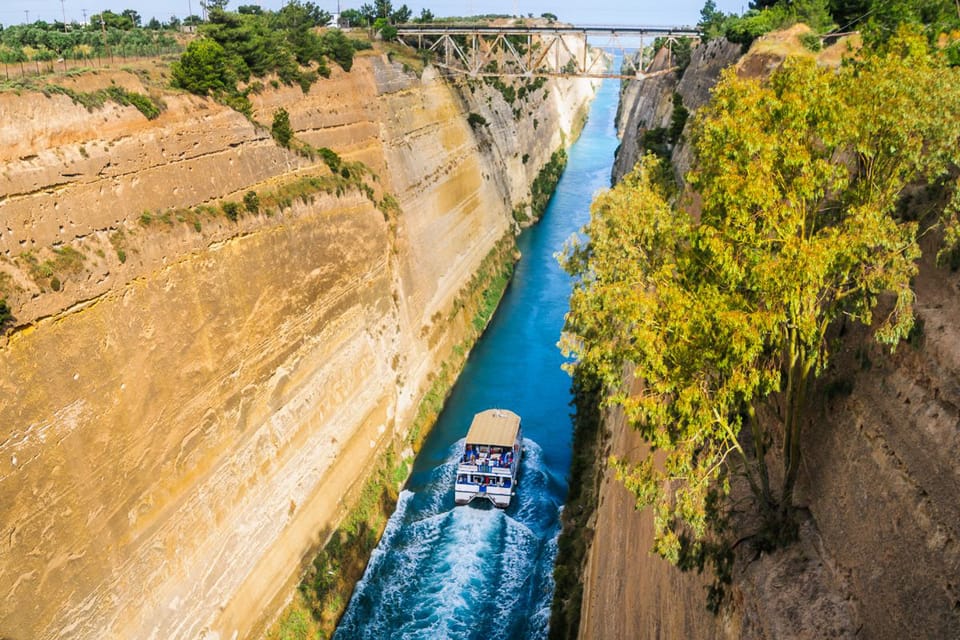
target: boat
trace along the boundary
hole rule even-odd
[[[455,485],[455,502],[459,505],[467,504],[477,498],[489,500],[498,508],[507,508],[515,494],[523,449],[522,448],[521,419],[516,413],[503,409],[488,409],[475,415],[467,434],[463,454],[458,464]]]

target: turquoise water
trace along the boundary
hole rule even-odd
[[[617,141],[614,128],[618,84],[606,80],[598,93],[581,137],[570,150],[568,166],[540,223],[522,234],[517,243],[523,255],[494,319],[474,349],[444,409],[417,458],[398,505],[334,636],[336,640],[369,639],[473,639],[495,640],[546,638],[553,587],[552,572],[561,509],[566,495],[572,436],[570,377],[559,368],[563,360],[557,346],[572,284],[554,259],[568,237],[587,222],[593,194],[607,187]],[[453,489],[456,461],[463,449],[463,438],[474,414],[492,406],[510,409],[521,415],[526,449],[517,494],[506,511],[483,506],[454,507]]]

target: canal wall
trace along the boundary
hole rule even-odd
[[[283,605],[315,551],[350,511],[388,446],[404,459],[419,408],[448,360],[460,358],[477,312],[477,272],[531,216],[531,188],[554,154],[576,136],[595,87],[589,82],[550,80],[519,97],[490,84],[446,81],[431,67],[420,71],[375,52],[357,57],[349,74],[338,69],[308,90],[269,83],[251,95],[251,119],[212,100],[168,90],[164,64],[49,77],[15,92],[0,92],[0,296],[9,306],[0,347],[0,636],[14,638],[240,638],[260,634]],[[78,97],[114,87],[149,97],[162,111],[152,120],[129,104],[86,107]],[[282,147],[271,138],[270,125],[280,108],[287,111],[298,151]]]
[[[618,413],[604,415],[596,511],[585,527],[590,545],[586,555],[579,637],[593,640],[603,638],[849,638],[960,637],[960,557],[957,497],[960,493],[960,435],[960,391],[954,383],[960,370],[960,336],[954,319],[960,311],[960,275],[934,263],[939,239],[932,233],[922,241],[924,255],[915,284],[920,335],[892,355],[873,342],[866,330],[848,328],[830,370],[811,392],[809,431],[803,436],[817,445],[806,449],[796,494],[805,514],[796,544],[771,552],[747,552],[742,544],[735,558],[728,600],[717,616],[706,610],[706,589],[714,576],[680,571],[652,553],[652,517],[648,510],[635,511],[633,497],[601,462],[610,454],[637,461],[645,445]],[[704,102],[721,66],[734,65],[742,75],[761,75],[778,65],[786,51],[799,52],[795,30],[760,40],[743,56],[735,45],[718,41],[696,49],[684,74],[666,74],[624,88],[620,116],[622,142],[614,171],[618,179],[634,165],[645,129],[668,126],[673,92],[677,92],[691,111]],[[678,178],[690,168],[690,154],[682,138],[669,152]],[[834,64],[838,51],[824,51],[820,62]],[[747,522],[740,534],[751,533]]]

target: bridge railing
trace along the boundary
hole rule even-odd
[[[637,41],[642,51],[644,38],[659,38],[668,46],[681,37],[700,38],[700,32],[693,27],[661,26],[573,26],[567,25],[499,26],[469,24],[431,25],[398,25],[398,39],[405,44],[429,52],[435,64],[449,72],[475,77],[494,76],[543,76],[613,78],[642,78],[646,73],[642,68],[629,75],[609,68],[610,57],[604,50],[628,48],[614,44],[625,38]],[[604,47],[589,46],[588,40],[592,38],[607,38]]]

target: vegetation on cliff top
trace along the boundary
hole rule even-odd
[[[917,217],[898,207],[906,187],[920,182],[934,185],[950,201],[940,219],[955,242],[960,199],[960,69],[949,67],[942,51],[932,50],[921,30],[903,28],[885,45],[836,70],[820,68],[811,60],[789,59],[766,80],[739,78],[732,70],[724,73],[709,104],[696,117],[691,138],[696,162],[689,182],[700,193],[700,216],[669,202],[656,179],[658,161],[649,155],[628,178],[594,202],[585,244],[571,244],[565,253],[565,267],[577,278],[562,346],[579,358],[576,367],[598,377],[607,393],[606,405],[618,405],[650,444],[652,454],[639,462],[617,461],[618,474],[642,507],[653,507],[657,552],[686,569],[714,559],[721,579],[729,559],[720,539],[732,474],[744,477],[753,491],[762,526],[751,537],[760,550],[788,541],[794,535],[794,488],[803,447],[804,411],[808,387],[830,362],[830,328],[851,320],[874,326],[877,339],[894,347],[913,327],[911,280],[919,252]],[[779,402],[784,408],[779,425],[757,419],[761,406]],[[780,433],[783,473],[768,473],[769,451]]]
[[[52,64],[59,59],[84,60],[114,56],[133,56],[156,55],[181,51],[178,30],[182,22],[173,17],[169,23],[162,24],[154,18],[142,29],[140,16],[136,11],[128,9],[119,14],[109,11],[93,14],[86,24],[71,24],[68,29],[62,22],[37,21],[31,24],[13,25],[0,29],[0,63],[22,66],[26,63],[35,63],[39,72],[40,63]]]
[[[707,0],[702,9],[699,24],[706,39],[724,37],[731,41],[747,45],[760,35],[801,22],[811,27],[813,32],[804,43],[813,48],[819,47],[819,36],[831,31],[846,32],[856,30],[862,33],[866,42],[876,44],[886,42],[897,30],[899,24],[911,24],[923,28],[931,42],[942,35],[960,29],[960,10],[953,0],[924,0],[916,3],[898,0],[751,0],[748,11],[742,15],[726,14],[718,10],[714,0]],[[960,63],[960,47],[955,44],[948,53],[954,65]]]
[[[200,27],[201,38],[191,42],[179,60],[171,66],[172,85],[200,95],[210,95],[223,99],[240,111],[249,112],[247,93],[256,87],[255,83],[241,91],[238,82],[249,83],[252,77],[261,78],[274,73],[283,84],[299,84],[305,94],[318,77],[330,77],[328,59],[334,61],[346,71],[351,69],[355,50],[366,46],[349,38],[338,29],[328,29],[319,34],[316,29],[327,24],[332,16],[311,2],[301,2],[294,0],[277,11],[254,10],[245,5],[238,14],[217,8],[210,12],[209,22]]]

